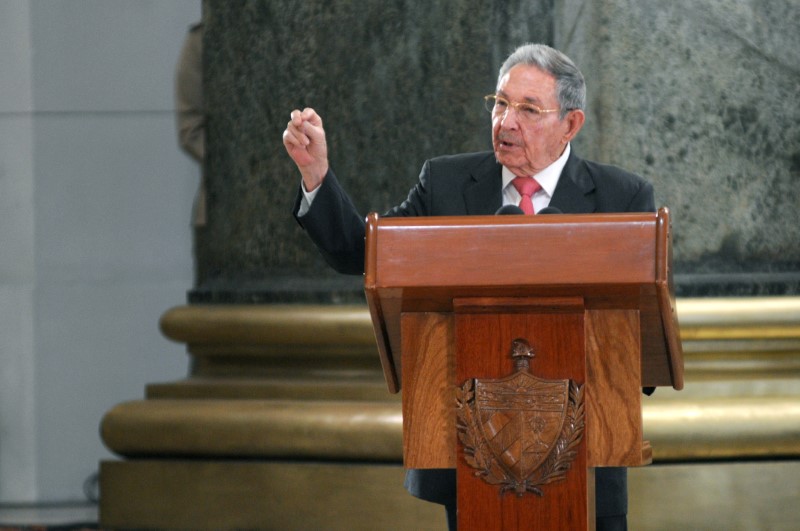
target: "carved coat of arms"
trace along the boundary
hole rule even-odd
[[[501,493],[513,490],[519,497],[529,491],[543,497],[542,485],[563,479],[575,457],[584,432],[584,412],[583,387],[568,380],[547,380],[536,377],[530,371],[530,359],[534,357],[533,350],[523,338],[512,341],[511,354],[515,364],[515,372],[505,378],[494,380],[468,379],[457,391],[457,421],[458,436],[463,446],[466,462],[476,470],[475,474],[488,483],[500,486]]]

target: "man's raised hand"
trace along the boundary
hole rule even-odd
[[[325,133],[320,116],[311,108],[306,108],[302,111],[294,110],[291,114],[291,118],[283,135],[283,143],[289,155],[300,170],[306,190],[311,191],[319,186],[328,171],[329,167]]]

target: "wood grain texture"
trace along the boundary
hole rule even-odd
[[[637,466],[642,464],[642,450],[641,375],[639,329],[639,312],[634,310],[588,310],[586,314],[587,390],[586,405],[589,466]]]
[[[403,431],[404,467],[409,468],[456,468],[456,457],[454,449],[456,444],[455,403],[455,363],[453,350],[454,338],[452,314],[430,313],[411,313],[401,315],[403,348],[402,371],[405,376],[405,384],[402,397],[403,409]]]
[[[649,283],[655,279],[656,214],[624,214],[580,215],[564,214],[557,216],[476,216],[417,218],[386,218],[380,220],[379,245],[374,257],[377,274],[369,279],[380,286],[387,279],[402,279],[410,285],[435,287],[446,286],[483,285],[489,286],[539,284],[560,285]],[[518,245],[518,241],[531,241],[532,236],[536,242],[537,253],[531,253],[527,247]],[[432,264],[457,264],[457,267],[430,267]],[[562,255],[570,260],[552,260]],[[413,247],[414,253],[402,252]],[[532,278],[531,271],[536,271],[536,279]],[[449,238],[443,246],[443,236]]]

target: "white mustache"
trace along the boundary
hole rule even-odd
[[[496,136],[497,141],[506,143],[514,145],[519,145],[520,143],[519,138],[515,135],[511,133],[499,131]]]

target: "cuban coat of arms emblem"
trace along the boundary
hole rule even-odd
[[[515,371],[507,377],[493,380],[469,379],[457,391],[457,427],[459,439],[463,445],[465,460],[486,483],[500,486],[501,494],[511,490],[521,497],[528,492],[544,496],[541,486],[563,479],[577,454],[576,449],[584,435],[584,407],[583,386],[568,380],[546,380],[534,376],[530,370],[530,362],[534,355],[533,350],[525,339],[516,339],[512,343],[510,356],[514,359]]]

